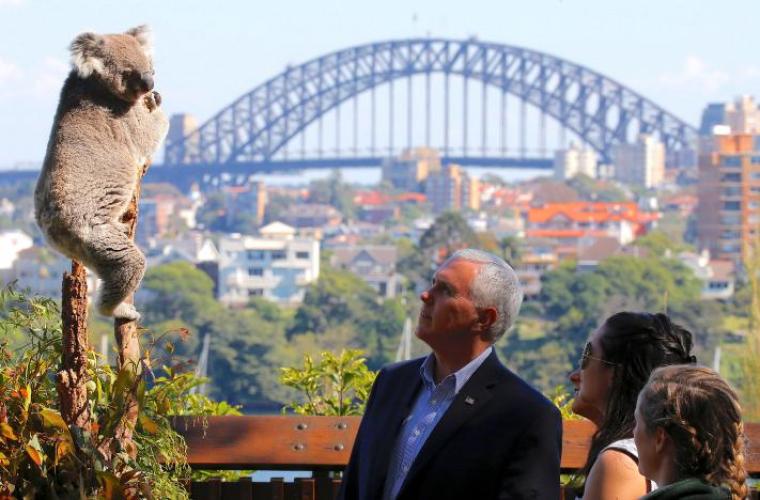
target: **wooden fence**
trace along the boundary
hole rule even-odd
[[[194,469],[227,470],[305,470],[313,472],[313,477],[286,482],[281,479],[274,479],[268,482],[253,482],[249,479],[237,482],[208,481],[191,483],[191,497],[195,500],[236,499],[247,500],[333,500],[341,480],[332,478],[332,472],[342,470],[347,464],[361,417],[237,416],[208,417],[205,423],[197,418],[177,418],[175,428],[185,437],[188,447],[188,462]],[[594,427],[586,421],[564,421],[561,467],[563,472],[572,472],[583,466]],[[760,424],[747,424],[746,431],[749,442],[746,462],[748,471],[754,475],[760,475]],[[760,500],[755,491],[753,499]]]

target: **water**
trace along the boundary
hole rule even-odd
[[[266,185],[287,186],[306,185],[313,180],[322,179],[330,175],[332,171],[327,169],[321,170],[314,169],[288,174],[264,174],[255,176],[255,179],[264,181]],[[480,167],[467,167],[466,171],[473,176],[479,178],[486,174],[497,175],[507,182],[519,182],[542,176],[547,176],[552,174],[551,170],[541,169],[515,169]],[[344,182],[351,184],[370,186],[379,184],[381,177],[381,169],[377,167],[340,168]]]

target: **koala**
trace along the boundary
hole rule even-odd
[[[82,33],[70,43],[72,70],[63,85],[41,173],[35,191],[35,218],[46,240],[54,249],[94,270],[103,282],[97,304],[100,314],[136,321],[140,316],[133,305],[123,302],[138,287],[146,268],[145,257],[128,236],[128,225],[124,217],[137,186],[141,169],[149,162],[168,132],[169,122],[161,108],[161,95],[154,91],[154,77],[149,28],[140,26],[121,34]]]

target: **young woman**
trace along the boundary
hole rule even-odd
[[[586,500],[594,500],[616,498],[620,500],[637,499],[652,490],[654,485],[638,472],[638,454],[633,440],[634,414],[638,394],[656,367],[697,361],[690,353],[692,347],[692,334],[674,323],[664,314],[621,312],[610,317],[591,336],[583,351],[579,368],[569,376],[576,389],[572,410],[590,420],[597,426],[586,463],[575,480],[578,496]]]
[[[639,455],[639,472],[657,482],[659,489],[644,498],[662,500],[697,498],[704,500],[742,500],[747,497],[746,474],[744,467],[744,440],[741,410],[736,394],[718,374],[707,368],[688,366],[670,366],[655,370],[638,398],[634,436]]]

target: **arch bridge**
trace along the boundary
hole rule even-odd
[[[337,51],[287,69],[234,101],[189,134],[167,143],[164,166],[182,166],[200,170],[216,168],[236,173],[323,167],[380,165],[384,158],[398,153],[401,149],[419,144],[439,148],[445,162],[455,161],[467,165],[550,167],[546,139],[548,118],[559,131],[561,147],[566,144],[566,133],[596,151],[602,162],[611,162],[614,146],[632,141],[640,133],[654,134],[663,142],[668,153],[691,147],[697,135],[695,128],[629,88],[593,70],[546,53],[515,46],[470,40],[430,39],[409,39],[367,44]],[[528,126],[532,123],[538,126],[538,148],[528,148]],[[325,121],[329,115],[334,148],[324,146]],[[377,106],[376,96],[383,86],[383,106]],[[518,114],[519,126],[512,126],[510,116]],[[531,123],[528,108],[538,115]],[[300,153],[292,153],[300,137]],[[452,93],[462,95],[452,103]],[[316,132],[317,140],[306,138]],[[424,83],[414,88],[412,81]],[[307,142],[315,147],[307,152]],[[379,134],[386,143],[378,143]]]

